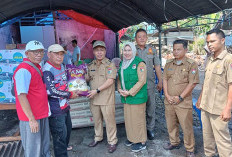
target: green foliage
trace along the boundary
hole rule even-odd
[[[189,52],[193,51],[193,44],[189,44],[188,47]]]
[[[194,54],[201,55],[205,54],[204,45],[205,47],[205,39],[203,38],[196,38],[193,43],[193,50]]]
[[[140,28],[146,29],[144,24],[141,23],[141,24],[136,25],[128,27],[127,32],[124,34],[127,36],[132,40],[130,41],[134,41],[135,39],[135,35],[136,31]]]

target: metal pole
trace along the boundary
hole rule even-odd
[[[118,31],[117,33],[115,33],[116,38],[116,42],[115,46],[116,44],[115,51],[115,57],[119,58],[119,43],[118,39],[119,41],[119,36]]]
[[[159,34],[159,56],[161,64],[162,66],[162,58],[161,60],[162,56],[161,54],[162,52],[161,53],[162,45],[161,39],[162,31],[162,25],[160,25],[158,26]]]

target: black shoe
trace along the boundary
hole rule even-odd
[[[147,136],[149,140],[154,140],[155,139],[155,135],[154,131],[147,130]]]
[[[131,150],[134,152],[138,152],[142,150],[146,149],[146,144],[139,143],[135,143],[137,144],[133,144],[131,147]]]
[[[128,140],[127,139],[124,143],[124,145],[129,147],[129,145],[130,147],[133,143]]]

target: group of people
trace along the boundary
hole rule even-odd
[[[102,41],[95,41],[93,44],[93,53],[95,58],[88,66],[88,70],[85,77],[90,86],[90,90],[87,97],[90,98],[90,108],[94,121],[94,129],[95,135],[93,141],[87,146],[92,147],[97,146],[103,139],[103,120],[105,121],[108,146],[108,152],[113,153],[117,148],[117,130],[115,118],[115,81],[117,78],[117,89],[121,96],[121,101],[124,105],[124,115],[127,140],[124,142],[125,146],[130,147],[133,152],[137,152],[146,149],[146,141],[155,139],[155,105],[156,107],[155,94],[156,90],[164,90],[165,98],[165,114],[169,138],[169,142],[162,147],[166,150],[179,149],[181,146],[181,141],[179,137],[179,124],[184,132],[184,145],[186,149],[186,157],[195,157],[194,150],[195,144],[193,128],[192,101],[192,91],[199,82],[198,66],[194,60],[190,59],[185,56],[188,50],[187,42],[183,40],[176,40],[173,44],[173,54],[174,58],[168,61],[165,66],[162,79],[161,65],[156,51],[151,45],[146,45],[147,39],[147,32],[143,29],[137,29],[135,36],[137,46],[130,42],[125,43],[122,49],[122,59],[118,71],[112,62],[106,58],[106,44]],[[13,78],[15,84],[16,106],[18,115],[20,122],[20,129],[24,151],[26,157],[32,157],[50,156],[49,147],[49,127],[52,136],[55,156],[60,157],[64,157],[68,156],[67,151],[73,148],[69,145],[69,141],[72,125],[69,111],[70,107],[67,100],[78,97],[78,91],[68,92],[67,79],[62,62],[67,51],[59,44],[53,44],[48,49],[48,60],[41,71],[39,64],[43,58],[44,50],[42,43],[35,41],[31,41],[26,46],[26,54],[27,58],[16,68]],[[228,122],[231,118],[232,96],[232,55],[228,53],[225,47],[225,35],[221,30],[213,29],[207,33],[206,43],[209,49],[212,54],[208,60],[205,72],[205,77],[202,92],[195,106],[201,109],[203,130],[204,149],[206,157],[211,157],[219,155],[221,157],[232,157],[232,146],[228,126]],[[155,77],[154,68],[158,79],[158,84],[155,86]]]

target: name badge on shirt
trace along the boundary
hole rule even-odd
[[[149,55],[153,55],[153,51],[151,47],[150,49],[149,47],[147,55],[148,54]]]

